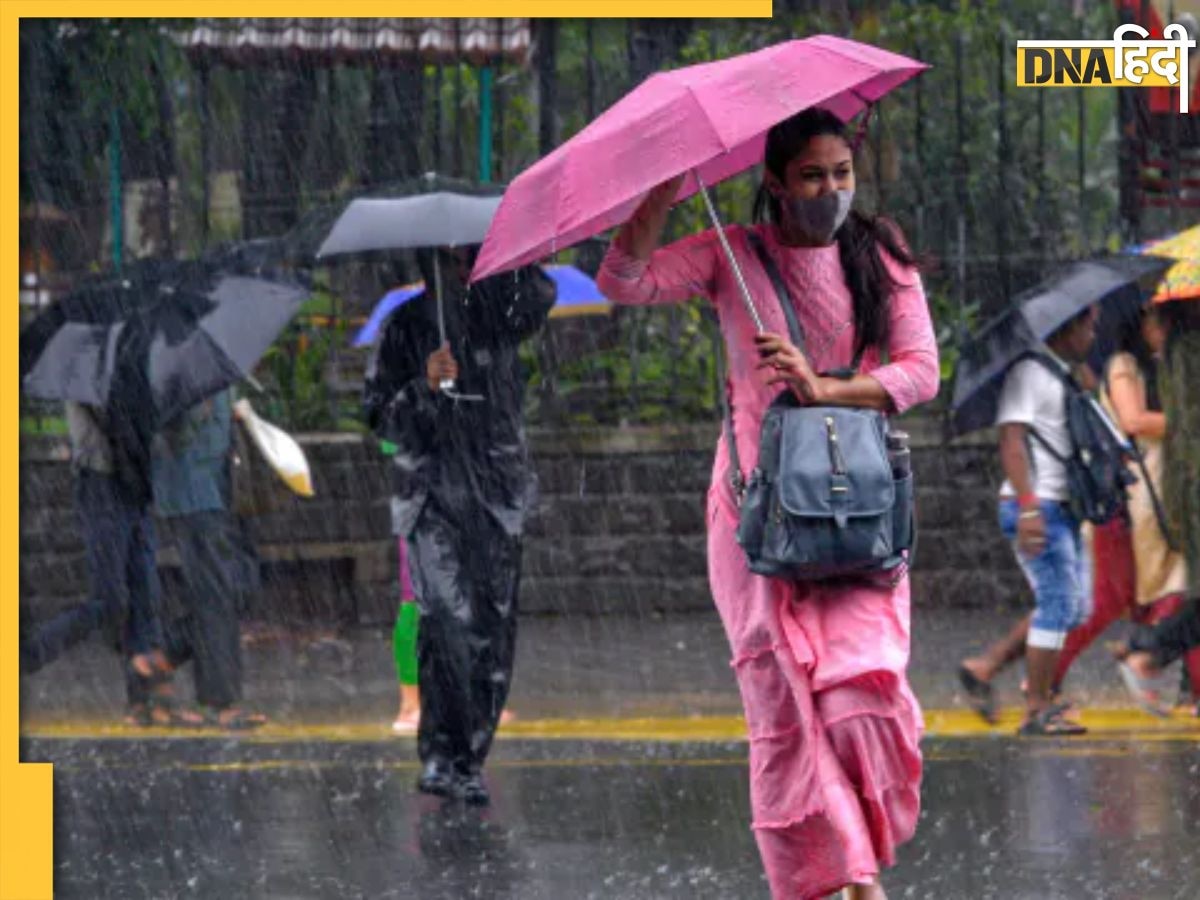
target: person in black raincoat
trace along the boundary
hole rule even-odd
[[[417,747],[423,766],[419,790],[483,805],[490,801],[480,774],[509,692],[515,645],[523,524],[535,501],[536,482],[527,451],[522,410],[524,386],[517,346],[543,325],[557,295],[552,281],[535,266],[496,276],[465,288],[476,249],[441,250],[418,253],[426,285],[434,285],[432,253],[437,252],[444,294],[445,345],[440,345],[437,301],[432,289],[399,308],[388,320],[367,375],[363,400],[371,429],[398,447],[394,459],[393,522],[395,533],[407,538],[411,573],[420,608],[418,661],[422,706]],[[441,387],[445,378],[456,382],[452,390]]]

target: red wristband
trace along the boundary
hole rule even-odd
[[[1039,499],[1036,494],[1023,494],[1018,496],[1017,500],[1019,507],[1024,508],[1031,507],[1035,507],[1039,505]]]

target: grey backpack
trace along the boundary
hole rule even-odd
[[[789,389],[774,399],[763,418],[758,465],[747,479],[743,476],[734,438],[732,414],[725,400],[725,428],[740,514],[737,539],[746,554],[752,573],[800,581],[821,581],[900,571],[915,540],[912,478],[906,449],[898,434],[889,436],[888,418],[879,411],[853,408],[800,406]],[[756,234],[747,234],[773,285],[785,313],[792,342],[805,353],[805,340],[784,281]],[[829,374],[851,378],[861,362],[861,351],[849,369]]]

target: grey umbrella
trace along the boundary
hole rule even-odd
[[[135,327],[145,334],[143,367],[153,409],[143,410],[163,423],[203,399],[247,376],[309,294],[300,284],[232,274],[219,274],[203,287],[176,288],[172,285],[124,289],[130,293],[145,293],[145,297],[113,300],[104,309],[74,310],[79,316],[90,311],[95,319],[107,315],[108,321],[56,321],[56,330],[45,329],[45,341],[29,348],[31,364],[21,383],[26,394],[45,399],[71,400],[103,406],[109,402],[125,352],[124,337]]]
[[[421,195],[382,198],[364,197],[353,200],[339,217],[318,250],[317,258],[375,250],[444,246],[455,247],[482,243],[501,200],[500,196],[477,196],[441,191]]]
[[[429,193],[392,197],[363,197],[353,200],[338,218],[317,251],[317,259],[343,254],[392,249],[469,246],[482,243],[501,200],[499,195],[478,195],[445,190],[436,190]],[[446,343],[443,293],[440,266],[434,254],[434,288],[437,304],[439,339],[442,344]],[[449,393],[453,391],[453,382],[446,381],[441,388]],[[425,176],[429,185],[438,185],[436,176]]]

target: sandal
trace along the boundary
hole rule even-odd
[[[201,728],[205,726],[205,720],[196,712],[182,708],[174,695],[159,695],[151,696],[146,702],[132,704],[123,719],[125,725],[146,728],[152,727]]]
[[[135,703],[130,705],[123,719],[125,725],[137,727],[150,727],[153,723],[149,706],[145,703]]]
[[[218,728],[229,731],[245,731],[255,729],[267,724],[268,720],[266,716],[259,713],[253,713],[237,707],[228,707],[221,709],[206,707],[203,713],[203,721],[206,726]]]
[[[1072,721],[1064,717],[1061,711],[1051,706],[1026,719],[1019,728],[1017,732],[1018,736],[1029,737],[1041,737],[1077,736],[1089,733],[1088,729],[1080,723]]]
[[[1163,685],[1163,678],[1149,679],[1139,676],[1132,668],[1126,660],[1122,659],[1118,664],[1118,671],[1124,684],[1132,699],[1141,709],[1159,718],[1167,718],[1171,713],[1162,698],[1162,693],[1160,689]]]
[[[204,717],[197,712],[183,707],[172,693],[156,693],[151,695],[147,704],[148,726],[179,728],[203,728],[206,724]]]
[[[995,725],[998,721],[996,704],[993,687],[990,683],[979,678],[965,665],[960,665],[958,671],[958,678],[967,695],[970,706],[989,724]]]
[[[1062,697],[1061,687],[1052,687],[1050,695],[1050,705],[1048,709],[1073,721],[1078,721],[1079,711],[1075,703]],[[1028,680],[1021,680],[1020,689],[1023,698],[1028,699]]]
[[[419,729],[420,715],[419,707],[415,712],[405,712],[397,716],[391,725],[391,729],[394,734],[401,735],[407,735],[416,734]]]

